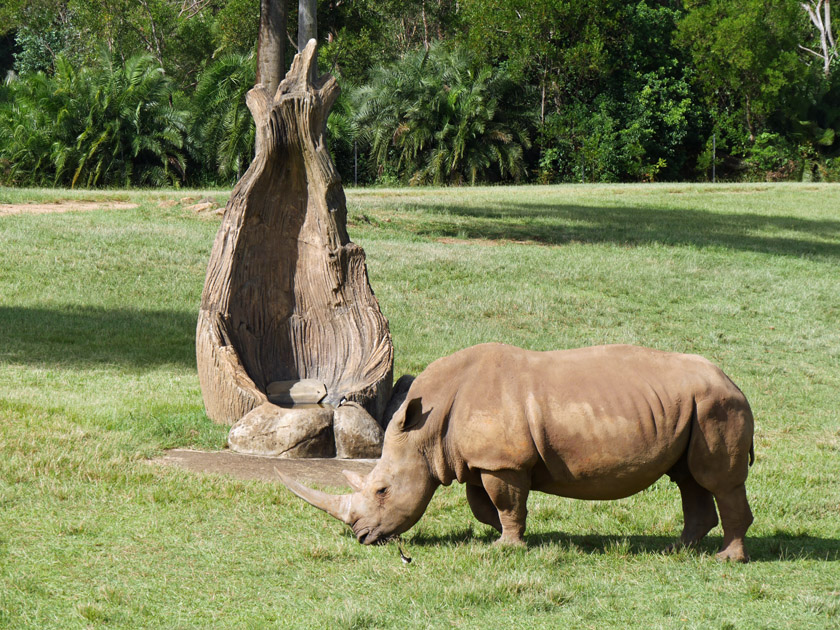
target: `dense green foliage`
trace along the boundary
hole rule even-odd
[[[253,120],[245,102],[245,96],[254,84],[256,71],[253,55],[230,53],[221,57],[202,74],[194,94],[193,103],[196,114],[193,119],[193,136],[199,145],[197,153],[210,171],[214,165],[219,176],[228,180],[232,177],[239,178],[246,168],[254,151],[255,131]]]
[[[462,49],[450,50],[441,44],[434,44],[428,51],[418,50],[407,54],[396,63],[376,69],[369,83],[355,93],[357,115],[356,120],[363,141],[371,150],[371,158],[379,173],[393,172],[401,181],[407,179],[412,183],[458,183],[509,177],[518,180],[525,175],[523,150],[529,148],[528,128],[530,111],[522,105],[522,88],[503,71],[486,66],[477,68]]]
[[[188,114],[170,105],[173,92],[172,83],[148,55],[132,57],[122,66],[105,59],[100,67],[75,69],[65,58],[58,56],[53,76],[49,77],[40,72],[32,75],[15,87],[11,103],[0,111],[0,140],[10,182],[42,185],[57,184],[92,186],[162,185],[183,179],[184,171],[183,151]]]
[[[561,1],[557,0],[321,0],[318,19],[322,70],[336,73],[344,91],[329,129],[334,157],[345,180],[366,183],[431,183],[706,180],[713,174],[728,180],[839,180],[840,176],[840,78],[835,48],[826,67],[816,56],[820,36],[800,3],[783,0],[636,0]],[[1,7],[0,74],[12,71],[0,95],[0,134],[15,141],[0,145],[0,183],[13,184],[101,185],[115,183],[225,184],[234,181],[246,168],[253,151],[253,126],[244,96],[253,82],[260,0],[8,0]],[[64,103],[63,89],[71,81],[109,86],[110,102],[131,102],[136,96],[120,94],[139,59],[160,84],[145,97],[146,122],[127,125],[123,105],[70,108],[62,120],[32,109],[46,98]],[[111,157],[78,157],[91,151],[88,111],[97,111],[98,134],[109,128]],[[293,56],[297,3],[289,2],[287,64]]]

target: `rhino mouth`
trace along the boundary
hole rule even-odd
[[[375,530],[370,528],[366,528],[356,532],[356,536],[359,543],[364,545],[381,544],[385,540],[380,538],[380,534]]]
[[[387,542],[394,536],[383,536],[381,531],[376,528],[372,527],[357,528],[353,527],[354,534],[355,534],[359,543],[365,545],[379,545]]]

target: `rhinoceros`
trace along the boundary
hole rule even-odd
[[[533,490],[577,499],[598,500],[619,499],[641,491],[666,474],[680,487],[685,525],[677,545],[693,546],[718,524],[715,500],[723,526],[723,544],[717,558],[747,562],[743,539],[753,519],[744,485],[753,458],[753,418],[747,398],[717,366],[697,355],[670,353],[623,344],[544,352],[529,351],[502,344],[482,344],[433,362],[417,377],[386,430],[381,458],[367,476],[344,472],[354,492],[336,496],[312,489],[280,474],[281,481],[296,495],[349,525],[361,544],[383,542],[408,530],[420,519],[438,486],[459,482],[466,485],[467,500],[475,518],[501,532],[498,543],[524,544],[528,493]]]

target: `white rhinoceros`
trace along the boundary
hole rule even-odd
[[[718,558],[747,561],[743,538],[753,519],[744,486],[753,457],[753,416],[745,396],[721,370],[702,357],[620,345],[538,353],[496,343],[472,347],[436,361],[418,376],[386,431],[381,459],[367,477],[345,473],[355,492],[348,495],[328,495],[281,476],[283,483],[301,498],[348,524],[362,544],[384,541],[408,530],[420,519],[437,487],[457,481],[466,485],[468,502],[476,518],[500,531],[502,543],[522,544],[526,521],[526,500],[531,490],[580,499],[601,500],[622,498],[647,488],[665,473],[680,486],[685,525],[679,543],[692,546],[717,525],[716,500],[725,536]]]

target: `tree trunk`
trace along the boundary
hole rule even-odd
[[[817,29],[820,36],[820,51],[815,51],[799,44],[799,48],[808,52],[823,60],[823,71],[825,77],[829,77],[831,70],[831,64],[838,54],[833,35],[831,20],[831,13],[830,0],[812,0],[810,5],[803,2],[799,4],[808,14],[811,21]],[[822,14],[819,12],[822,8]]]
[[[317,39],[317,0],[299,0],[298,11],[298,50],[303,51],[310,39]]]
[[[313,379],[326,385],[326,403],[337,405],[343,397],[360,404],[379,421],[390,396],[392,384],[393,348],[387,324],[368,282],[364,251],[348,239],[345,199],[339,176],[329,156],[324,137],[328,112],[338,94],[338,84],[329,74],[316,79],[315,42],[311,42],[295,58],[289,72],[275,93],[260,84],[248,93],[248,105],[256,122],[258,141],[256,158],[233,190],[213,246],[200,307],[196,341],[199,378],[208,415],[219,423],[232,423],[268,400],[267,389],[272,382]]]
[[[260,20],[258,40],[256,83],[265,86],[269,94],[273,96],[285,73],[285,49],[287,33],[286,23],[287,19],[286,0],[260,0]]]

